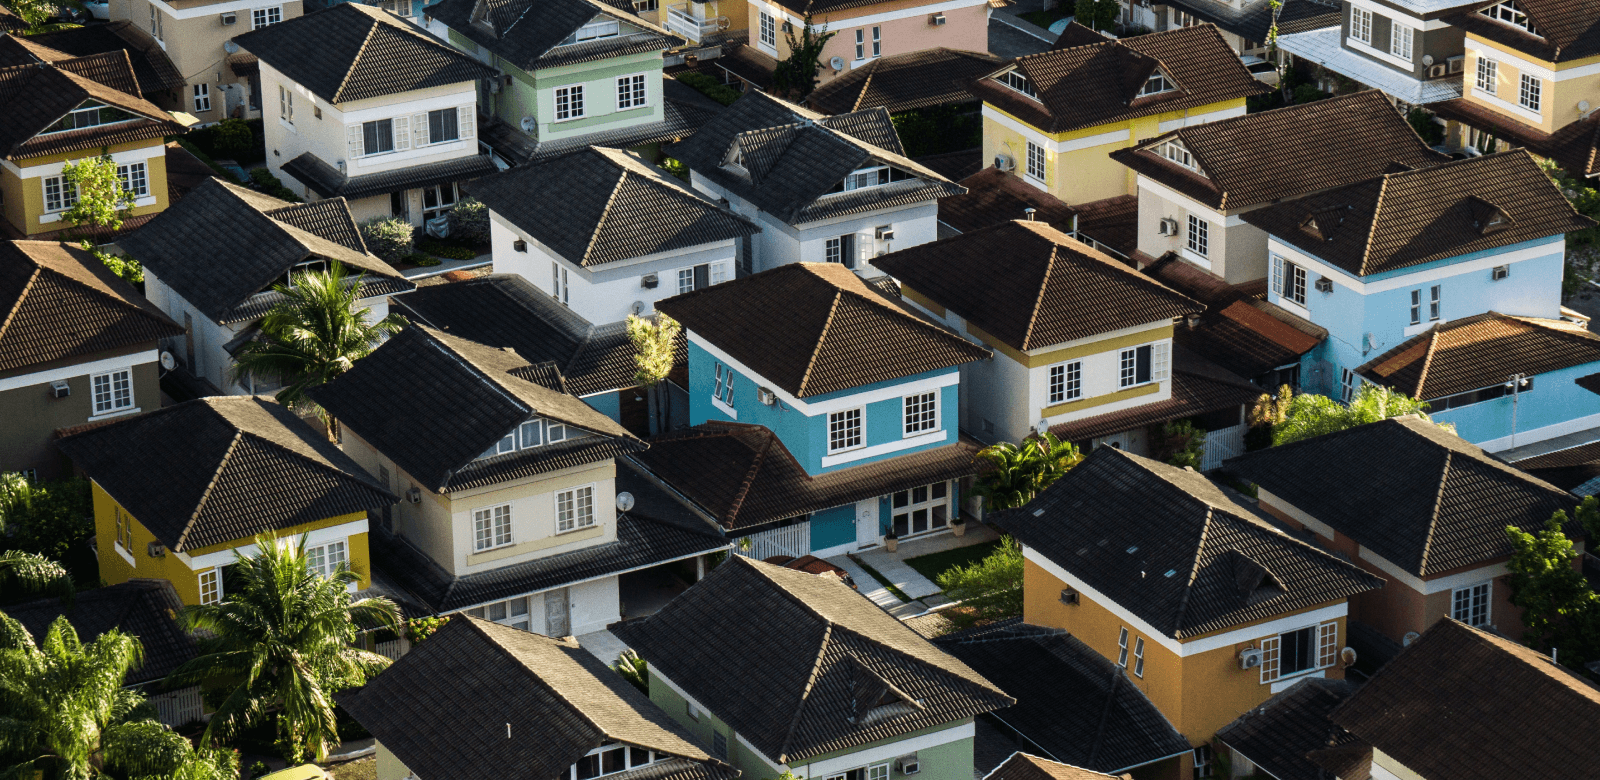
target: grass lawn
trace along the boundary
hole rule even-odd
[[[937,582],[939,575],[949,569],[970,564],[986,557],[998,547],[1000,540],[996,539],[988,542],[944,551],[908,559],[904,562],[933,582]]]
[[[333,768],[332,773],[336,780],[376,780],[376,765],[375,757],[360,759],[342,764]]]

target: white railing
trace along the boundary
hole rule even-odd
[[[204,714],[200,688],[195,686],[152,696],[148,701],[156,708],[159,722],[169,726],[178,727],[193,721],[203,720]]]
[[[734,551],[741,556],[761,560],[777,555],[800,557],[809,554],[809,521],[795,523],[789,526],[758,532],[736,540]]]
[[[1202,458],[1201,471],[1208,471],[1220,467],[1225,460],[1244,454],[1244,434],[1248,427],[1242,424],[1206,433]]]
[[[729,22],[726,17],[701,18],[695,16],[687,10],[685,6],[668,6],[666,24],[669,30],[682,36],[694,43],[699,43],[703,37],[726,27]]]

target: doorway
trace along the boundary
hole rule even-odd
[[[571,629],[569,596],[567,587],[545,592],[545,620],[546,634],[551,637],[562,637],[570,635]]]

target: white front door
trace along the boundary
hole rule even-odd
[[[879,544],[881,539],[879,515],[879,501],[877,497],[857,502],[855,512],[856,538],[857,548],[865,548]]]

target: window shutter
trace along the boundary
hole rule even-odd
[[[694,289],[699,290],[710,286],[709,279],[709,264],[701,264],[693,267],[693,277]]]
[[[1170,342],[1161,342],[1152,346],[1152,380],[1161,381],[1168,378],[1170,359]]]
[[[1283,265],[1284,261],[1282,257],[1275,255],[1271,255],[1271,266],[1272,277],[1271,286],[1272,292],[1281,294],[1283,290]]]
[[[412,115],[411,121],[413,130],[413,139],[416,146],[420,147],[430,143],[430,137],[427,112]]]
[[[410,131],[409,122],[404,118],[397,118],[391,122],[393,137],[394,148],[397,152],[411,149],[410,138]]]
[[[1334,622],[1320,624],[1318,634],[1318,667],[1331,667],[1337,663],[1339,654],[1338,641],[1338,625]]]
[[[1144,383],[1152,380],[1152,356],[1153,350],[1151,345],[1137,347],[1135,362],[1135,383]]]
[[[1279,673],[1280,637],[1274,636],[1262,640],[1260,648],[1262,652],[1261,673],[1261,682],[1265,683],[1277,680]]]
[[[844,265],[848,268],[853,269],[857,267],[857,257],[855,253],[856,239],[856,234],[847,234],[840,237],[841,246],[840,249],[840,257]]]
[[[471,139],[475,137],[475,106],[459,106],[458,113],[459,122],[458,127],[459,137],[462,139]]]
[[[347,125],[347,132],[348,152],[350,159],[355,159],[361,157],[363,153],[363,126],[359,124]]]

